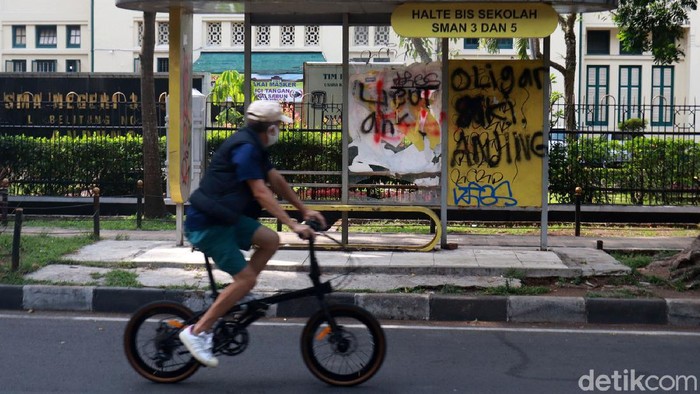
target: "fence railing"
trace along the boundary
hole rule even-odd
[[[673,120],[672,125],[655,125],[652,108],[636,108],[646,126],[640,129],[620,128],[619,120],[632,110],[623,106],[607,105],[608,123],[586,124],[586,116],[596,111],[589,106],[580,105],[577,112],[582,125],[579,130],[565,130],[557,112],[564,107],[554,104],[550,137],[550,203],[573,204],[575,187],[583,188],[583,204],[682,205],[700,205],[700,133],[696,128],[695,118],[700,106],[679,106],[664,108]],[[0,179],[9,178],[11,195],[90,196],[94,187],[100,187],[103,196],[135,196],[136,181],[143,178],[142,127],[138,110],[133,108],[133,103],[122,103],[126,108],[110,108],[110,111],[129,111],[115,119],[127,119],[130,124],[92,125],[98,118],[59,118],[27,113],[15,115],[17,125],[3,120],[0,126]],[[342,146],[342,106],[338,104],[285,104],[285,110],[295,120],[282,135],[282,143],[273,146],[276,167],[281,170],[303,199],[321,201],[339,201],[341,196]],[[410,181],[378,175],[350,178],[348,188],[351,201],[399,202],[436,205],[435,190],[423,190]],[[242,106],[229,103],[222,105],[207,103],[206,152],[210,155],[223,140],[242,125]],[[166,162],[164,111],[158,116],[162,163]],[[610,114],[622,114],[619,119]],[[159,111],[166,109],[159,104]]]

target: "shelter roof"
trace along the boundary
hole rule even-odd
[[[117,7],[136,10],[162,12],[168,12],[171,7],[183,7],[195,13],[250,13],[251,23],[255,25],[276,24],[301,24],[342,25],[343,15],[347,14],[350,25],[390,25],[391,12],[398,6],[407,2],[398,0],[238,0],[115,0]],[[553,0],[549,1],[533,0],[519,0],[518,3],[549,3],[559,13],[608,11],[617,7],[618,0]],[[423,0],[419,3],[455,3],[455,1],[439,0]],[[515,2],[512,0],[487,0],[493,4]],[[476,1],[463,0],[459,3],[478,2]]]

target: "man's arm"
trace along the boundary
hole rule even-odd
[[[294,232],[298,234],[301,238],[306,239],[314,238],[315,234],[313,230],[309,226],[299,223],[292,219],[280,205],[275,197],[273,193],[263,180],[259,179],[246,180],[252,192],[255,199],[259,202],[261,206],[287,226]]]

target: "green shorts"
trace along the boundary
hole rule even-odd
[[[211,257],[219,268],[233,276],[240,272],[248,264],[241,250],[250,250],[253,235],[261,224],[257,221],[251,218],[245,216],[241,216],[237,224],[230,226],[214,226],[203,230],[193,231],[187,231],[186,235],[189,241],[207,256]]]

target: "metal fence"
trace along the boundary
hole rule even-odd
[[[700,135],[695,124],[699,106],[656,107],[652,106],[577,106],[580,124],[576,131],[563,129],[562,103],[553,105],[550,140],[550,203],[574,203],[576,187],[582,187],[585,204],[682,205],[700,205]],[[54,103],[40,103],[45,113],[29,106],[9,109],[0,101],[4,114],[12,112],[12,117],[3,116],[0,122],[0,178],[10,178],[10,193],[16,195],[87,196],[96,185],[104,196],[134,195],[137,180],[143,178],[140,104],[115,103],[107,108],[73,109]],[[341,193],[342,149],[342,105],[316,103],[286,104],[285,110],[295,121],[282,136],[283,143],[273,146],[275,163],[304,200],[339,201]],[[350,178],[348,189],[351,201],[403,202],[430,205],[435,198],[422,198],[419,194],[429,192],[406,180],[379,175]],[[206,150],[210,156],[216,147],[242,124],[242,106],[230,102],[222,105],[207,103]],[[163,163],[165,159],[165,105],[158,103],[159,127]],[[634,121],[621,126],[619,120],[631,114],[639,115],[643,128],[630,128]]]
[[[563,116],[565,108],[562,102],[554,103],[552,110],[550,141],[550,191],[555,201],[570,202],[574,199],[574,190],[577,186],[583,188],[584,202],[590,204],[675,205],[700,205],[700,131],[696,128],[700,106],[682,105],[615,105],[614,98],[608,97],[596,104],[583,104],[575,106],[577,130],[566,130]]]

